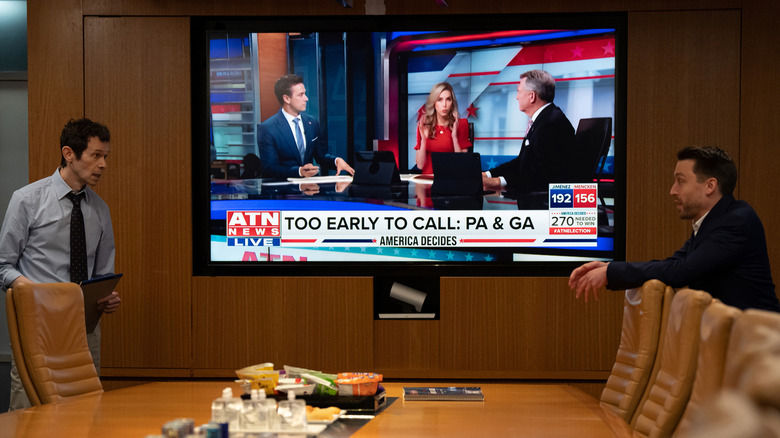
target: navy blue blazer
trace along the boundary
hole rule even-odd
[[[623,262],[611,262],[607,269],[608,289],[617,290],[637,287],[650,279],[657,279],[674,288],[686,286],[705,291],[726,304],[743,309],[752,308],[780,311],[780,307],[772,279],[763,225],[759,217],[748,203],[734,199],[733,195],[725,195],[707,214],[696,236],[686,241],[682,248],[666,259],[635,263]]]
[[[576,148],[575,130],[561,109],[552,103],[539,114],[526,135],[520,153],[517,157],[490,170],[491,177],[498,177],[503,176],[506,181],[508,191],[547,191],[549,183],[570,183],[573,175],[577,174],[572,170],[578,163],[574,160]]]
[[[261,173],[263,177],[284,179],[292,177],[296,178],[300,177],[298,168],[304,164],[312,163],[315,158],[319,166],[333,167],[336,157],[327,153],[327,144],[320,136],[319,122],[314,118],[304,113],[300,114],[303,125],[304,135],[306,142],[306,149],[304,159],[302,160],[289,125],[281,110],[257,126],[257,139],[262,169]]]

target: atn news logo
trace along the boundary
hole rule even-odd
[[[280,223],[280,211],[227,211],[227,246],[279,246],[281,234]]]

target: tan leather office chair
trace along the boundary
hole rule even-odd
[[[9,332],[14,356],[25,391],[32,405],[44,404],[79,395],[102,392],[102,386],[97,374],[87,343],[83,297],[80,287],[73,283],[25,284],[14,289],[8,289],[6,298]]]
[[[649,280],[640,288],[627,290],[625,294],[621,340],[611,374],[602,393],[600,403],[603,408],[613,412],[626,421],[630,422],[648,382],[656,355],[661,329],[664,325],[662,321],[667,317],[673,294],[673,290],[657,280]]]
[[[749,309],[737,317],[735,321],[729,345],[725,368],[724,387],[732,388],[745,393],[758,403],[773,406],[780,409],[780,314],[761,310]]]
[[[665,329],[659,343],[657,358],[647,387],[631,422],[636,437],[667,437],[671,435],[681,418],[691,393],[697,364],[700,325],[703,314],[713,298],[706,292],[683,288],[674,295]]]
[[[695,417],[689,431],[684,436],[688,438],[759,438],[780,437],[780,412],[761,407],[745,394],[734,390],[723,390],[706,404],[702,408]]]
[[[727,351],[733,323],[737,316],[742,313],[740,309],[724,304],[718,300],[714,300],[703,314],[700,329],[699,347],[696,372],[690,398],[680,421],[673,436],[678,437],[687,436],[690,430],[692,420],[702,408],[706,404],[714,399],[722,388]]]
[[[686,432],[685,436],[700,438],[742,437],[751,438],[775,437],[780,436],[780,314],[758,310],[747,310],[738,314],[733,323],[725,359],[723,389],[701,408],[691,422],[690,433]]]
[[[18,323],[13,298],[13,291],[9,288],[6,294],[6,306],[7,322],[10,342],[14,360],[15,361],[18,375],[29,401],[32,406],[37,406],[41,404],[40,399],[33,385],[31,378],[24,361],[22,354],[20,343]]]

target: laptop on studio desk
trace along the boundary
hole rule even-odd
[[[352,182],[355,185],[383,186],[390,185],[398,185],[402,184],[397,165],[396,167],[395,155],[389,151],[357,151],[355,154],[355,173]]]
[[[479,153],[439,152],[432,152],[431,156],[434,178],[431,192],[432,196],[448,196],[481,197],[483,193],[481,162]]]

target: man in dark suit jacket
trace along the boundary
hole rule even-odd
[[[320,138],[319,123],[315,118],[303,113],[306,109],[308,99],[302,77],[295,75],[284,75],[276,83],[274,89],[277,98],[282,106],[279,112],[269,118],[258,126],[258,144],[262,168],[262,176],[283,179],[316,176],[320,168],[312,164],[313,158],[321,165],[334,165],[338,174],[343,170],[354,175],[354,170],[341,158],[328,153],[326,141]]]
[[[763,225],[752,207],[743,201],[735,200],[732,194],[737,178],[736,166],[726,152],[714,147],[689,147],[678,152],[678,161],[675,171],[675,182],[670,191],[681,219],[693,220],[693,236],[668,259],[637,263],[621,262],[590,262],[574,270],[570,276],[569,285],[575,292],[578,299],[583,293],[587,302],[590,293],[597,299],[598,290],[604,286],[613,290],[637,287],[650,279],[657,279],[672,287],[686,286],[706,291],[726,304],[742,309],[751,308],[780,311],[780,307],[772,279]]]
[[[575,130],[560,108],[552,103],[555,96],[555,81],[548,72],[541,70],[532,70],[522,74],[517,90],[517,98],[520,110],[531,118],[532,123],[524,139],[519,156],[482,174],[484,190],[498,190],[503,188],[512,192],[547,191],[550,183],[570,183],[572,176],[576,174],[571,166],[576,165],[576,160],[567,159],[575,156],[576,149]]]

